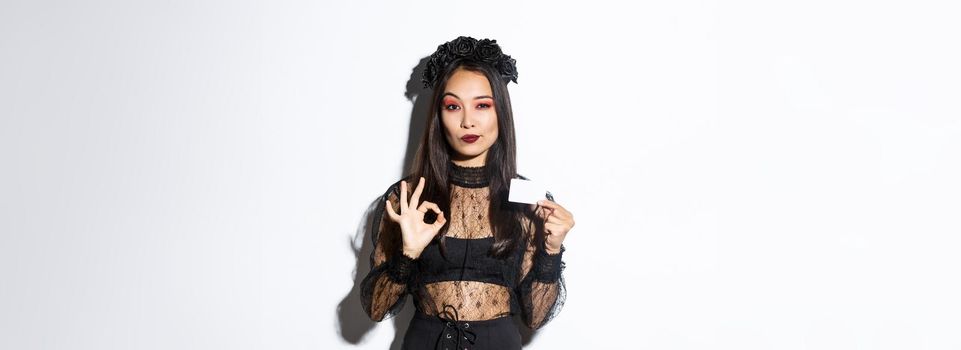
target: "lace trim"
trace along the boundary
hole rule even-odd
[[[399,251],[397,251],[387,263],[388,264],[387,273],[388,277],[394,282],[400,284],[406,284],[410,282],[415,270],[417,258],[416,260]]]
[[[534,261],[534,268],[533,266],[535,280],[546,283],[553,283],[560,279],[565,265],[562,259],[564,251],[567,249],[562,244],[560,252],[551,255],[542,249],[536,249]]]
[[[470,188],[476,188],[489,186],[489,180],[486,165],[477,167],[466,167],[460,166],[450,161],[450,182],[458,186]]]

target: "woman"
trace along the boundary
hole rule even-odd
[[[399,312],[409,292],[414,298],[417,311],[404,338],[404,349],[521,349],[520,335],[510,316],[519,313],[527,326],[533,329],[541,328],[561,310],[565,296],[562,255],[565,249],[562,243],[574,224],[572,214],[556,202],[544,200],[534,206],[508,202],[508,186],[513,178],[525,179],[516,173],[514,128],[507,82],[516,80],[515,60],[504,54],[494,40],[478,40],[463,36],[441,45],[430,57],[424,73],[425,87],[433,89],[430,111],[422,141],[410,175],[389,187],[373,216],[371,270],[362,283],[361,290],[364,309],[373,320],[380,321]]]

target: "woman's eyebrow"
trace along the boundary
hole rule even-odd
[[[474,97],[475,100],[480,99],[485,99],[485,98],[489,99],[493,99],[493,97],[488,95],[480,95],[482,96],[478,96]],[[461,98],[455,94],[451,92],[445,92],[443,96],[445,96],[449,95],[454,97],[460,100]]]
[[[460,97],[455,94],[451,92],[445,92],[443,96],[447,96],[448,95],[453,96],[453,97],[458,99],[459,101],[460,99]]]

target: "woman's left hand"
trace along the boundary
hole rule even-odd
[[[537,211],[537,215],[543,219],[546,234],[545,249],[548,254],[555,254],[560,253],[562,243],[568,233],[574,225],[574,220],[572,214],[562,206],[552,201],[546,200],[539,200],[537,204],[541,206]]]

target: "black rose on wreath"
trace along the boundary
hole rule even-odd
[[[450,42],[449,50],[451,54],[461,57],[470,56],[474,50],[477,40],[471,37],[461,36],[456,39]]]
[[[422,80],[425,88],[433,88],[440,76],[445,73],[449,66],[454,62],[460,60],[468,60],[488,65],[496,69],[505,80],[517,82],[516,61],[509,56],[504,54],[495,40],[487,39],[478,40],[468,36],[461,36],[455,39],[440,45],[434,53],[430,55],[425,66]]]
[[[518,75],[516,69],[516,60],[512,58],[508,55],[504,55],[494,65],[496,69],[500,72],[506,81],[512,81],[517,84],[517,79]]]
[[[474,52],[474,58],[479,61],[484,62],[494,62],[502,54],[500,47],[496,44],[496,40],[482,39],[477,43],[476,48]]]
[[[437,56],[448,56],[452,53],[451,52],[449,48],[449,43],[445,43],[445,44],[438,45],[437,49],[434,54],[431,55],[432,57]]]
[[[430,88],[434,79],[435,79],[438,73],[438,65],[435,58],[431,57],[428,61],[424,69],[422,82],[423,82],[425,88]]]

